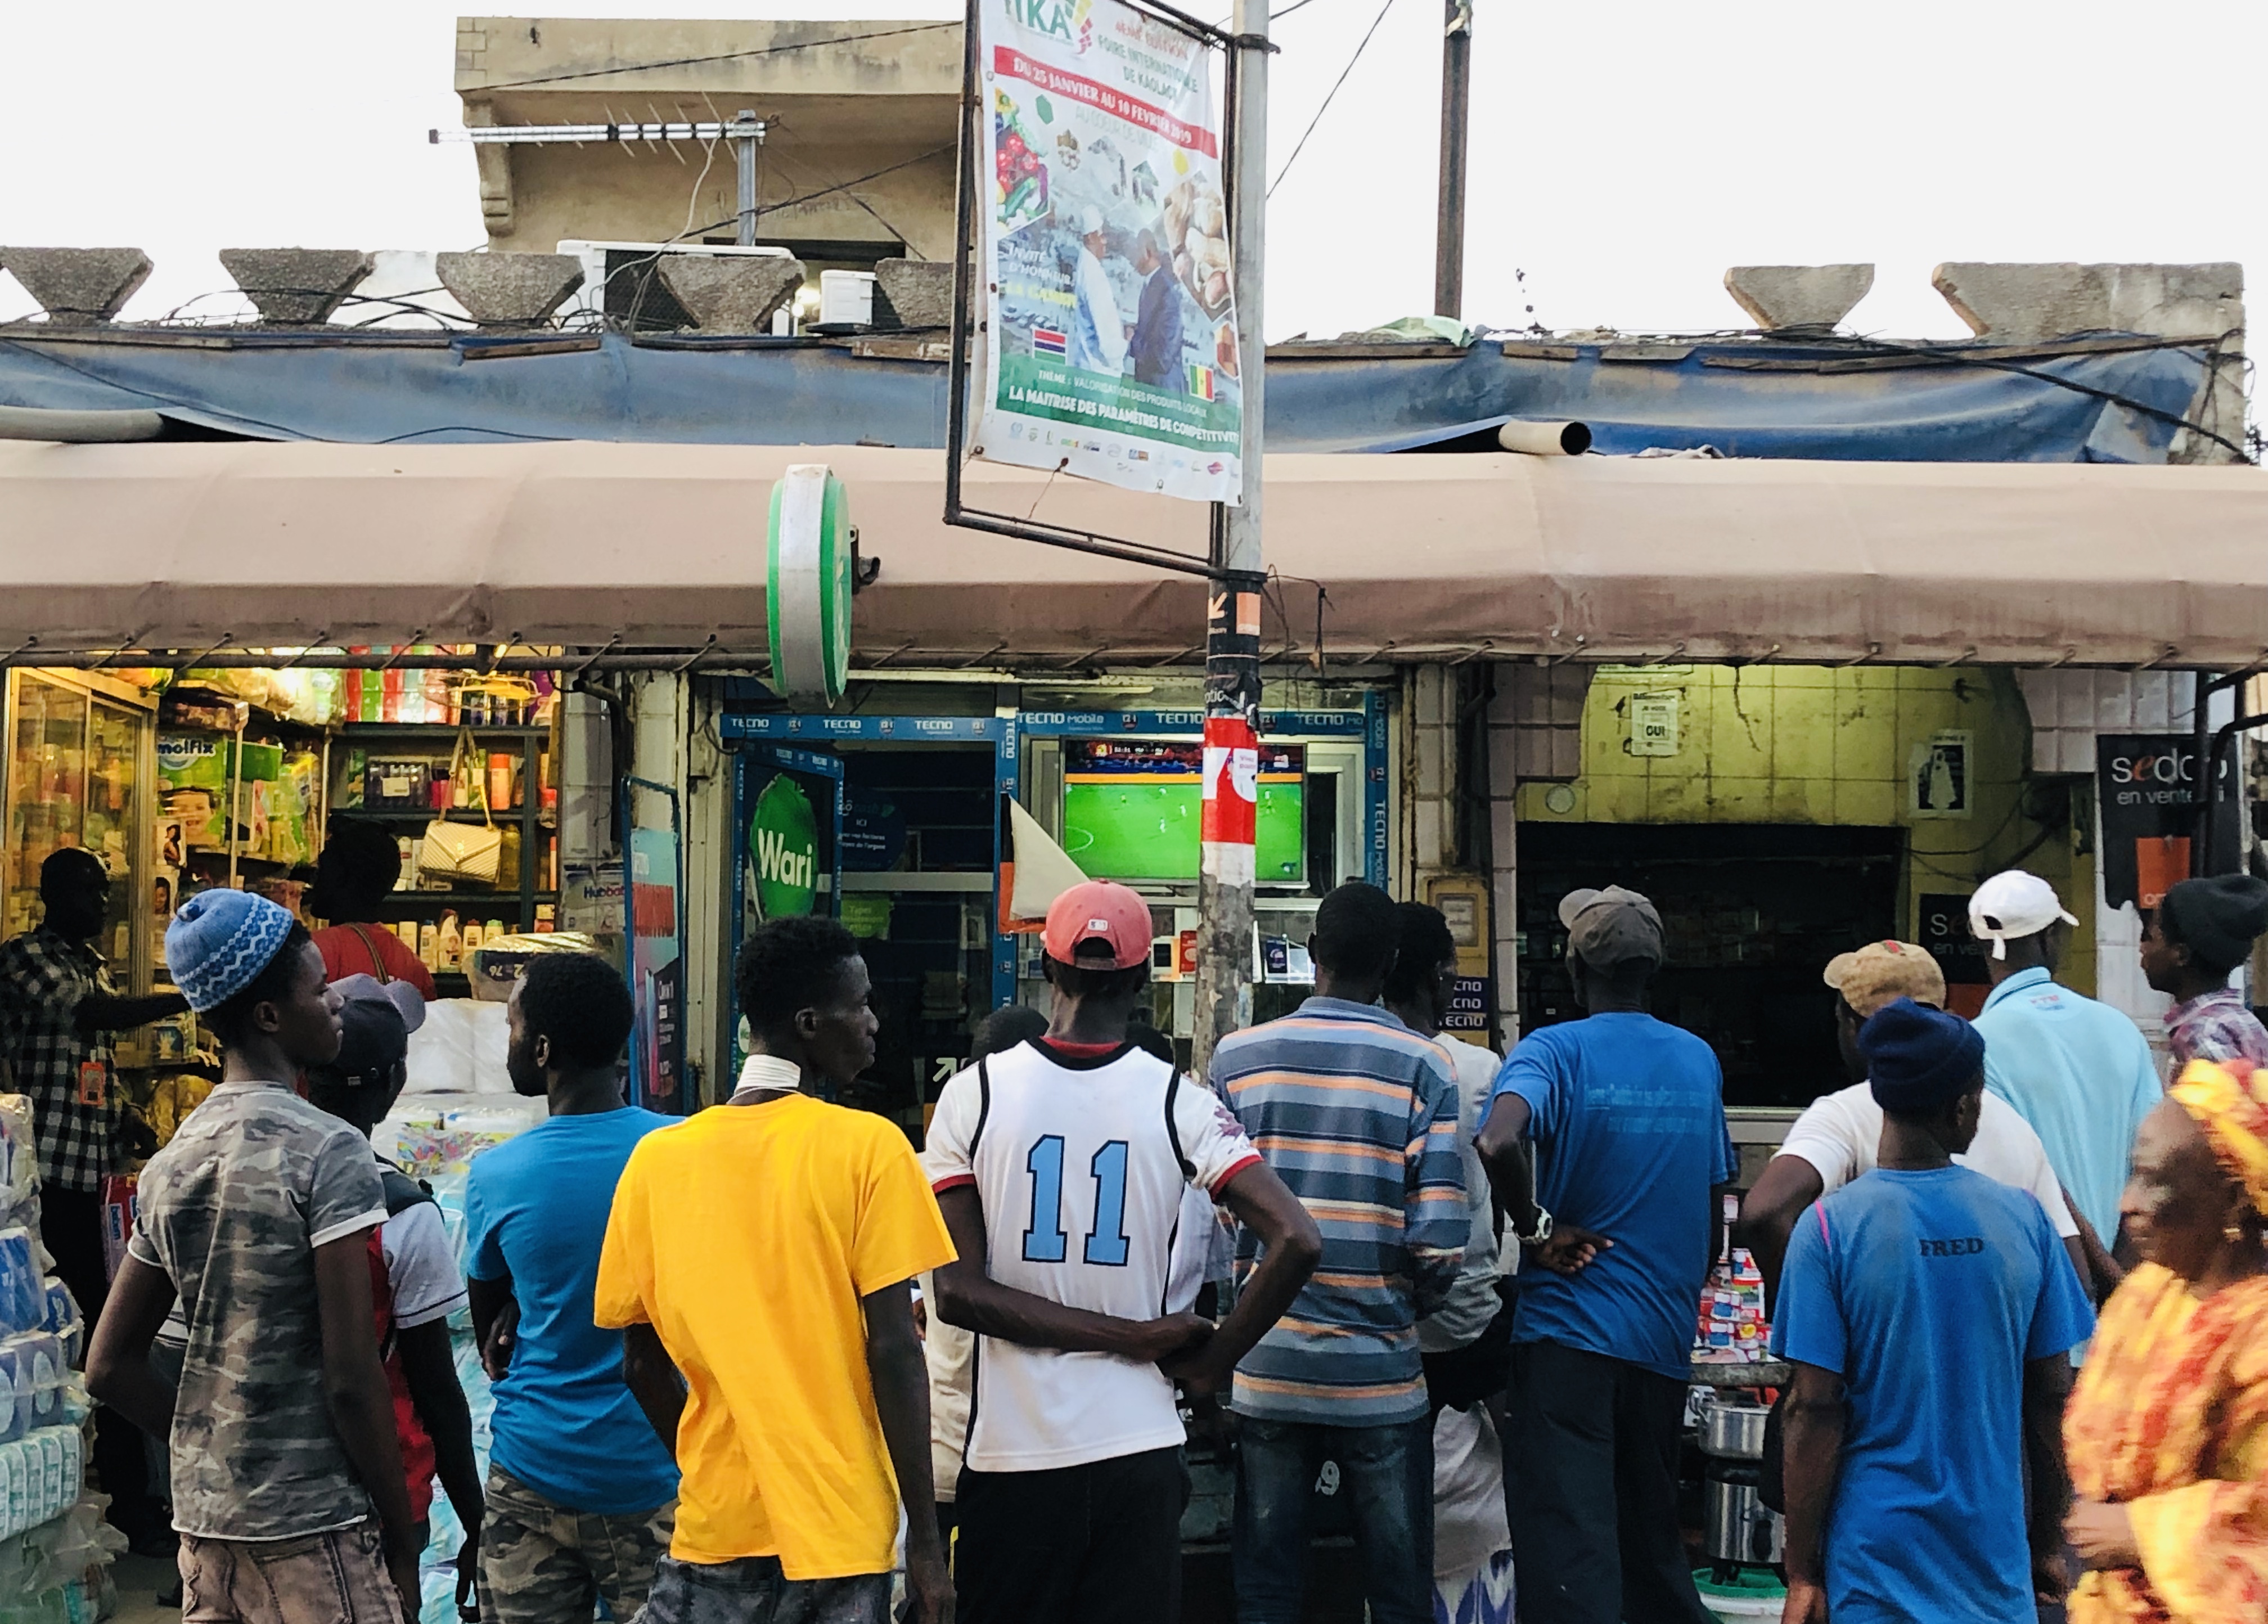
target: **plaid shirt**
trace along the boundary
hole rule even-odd
[[[2196,1058],[2216,1061],[2242,1058],[2258,1065],[2268,1065],[2268,1030],[2250,1011],[2235,991],[2223,987],[2174,1005],[2166,1018],[2169,1045],[2177,1071]]]
[[[105,961],[91,946],[75,943],[43,926],[0,944],[0,1049],[18,1089],[33,1101],[39,1158],[43,1177],[66,1188],[99,1192],[103,1177],[116,1170],[115,1149],[124,1105],[115,1084],[107,1035],[82,1035],[73,1024],[77,1005],[88,993],[114,994]],[[81,1104],[81,1066],[98,1061],[104,1070],[100,1104]]]

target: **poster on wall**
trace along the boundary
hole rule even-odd
[[[2193,737],[2184,734],[2097,734],[2097,791],[2102,845],[2102,874],[2106,902],[2114,908],[2131,903],[2144,910],[2154,908],[2172,883],[2189,876],[2197,815],[2196,786],[2199,763]],[[2224,757],[2216,790],[2220,803],[2211,872],[2235,873],[2240,865],[2238,833],[2242,815],[2234,759]]]
[[[1973,736],[1968,730],[1942,730],[1913,745],[1909,754],[1907,812],[1911,819],[1967,819],[1972,815],[1973,790],[1970,775]]]
[[[1947,983],[1948,1010],[1973,1020],[1981,1011],[1991,985],[1985,963],[1985,946],[1973,936],[1969,926],[1967,894],[1923,893],[1917,897],[1918,943],[1935,957]]]
[[[982,170],[975,181],[983,219],[981,277],[985,292],[977,456],[1194,500],[1235,502],[1240,498],[1241,373],[1219,122],[1211,86],[1212,47],[1118,0],[980,0]]]
[[[680,1113],[688,1109],[684,1062],[684,956],[681,855],[677,796],[670,787],[636,779],[623,780],[622,821],[627,830],[622,920],[627,927],[634,1013],[632,1064],[642,1104],[653,1110]],[[637,816],[641,804],[666,808],[666,821],[657,826],[641,825]]]

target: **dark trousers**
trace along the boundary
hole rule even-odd
[[[1683,1383],[1625,1362],[1547,1342],[1514,1345],[1509,1392],[1507,1497],[1522,1624],[1712,1624],[1698,1597],[1678,1528],[1675,1496],[1685,1391]]]
[[[1297,1624],[1304,1617],[1305,1583],[1309,1561],[1309,1514],[1319,1472],[1326,1460],[1336,1463],[1352,1518],[1372,1624],[1431,1624],[1432,1616],[1433,1466],[1432,1418],[1373,1427],[1340,1427],[1241,1419],[1238,1428],[1239,1471],[1231,1551],[1239,1624]]]
[[[1053,1470],[1012,1473],[961,1471],[954,1503],[958,1527],[954,1567],[960,1624],[1156,1624],[1179,1616],[1181,1576],[1180,1524],[1189,1495],[1189,1477],[1180,1448],[1167,1448]]]
[[[99,1193],[46,1183],[40,1191],[42,1240],[55,1259],[55,1272],[81,1309],[89,1345],[107,1297],[107,1281],[102,1233],[102,1201]],[[122,1414],[105,1406],[97,1408],[92,1463],[102,1488],[114,1500],[108,1519],[132,1537],[160,1532],[165,1526],[151,1489],[144,1436]]]

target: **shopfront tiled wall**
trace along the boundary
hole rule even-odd
[[[1678,666],[1597,668],[1582,708],[1580,775],[1561,786],[1523,781],[1513,796],[1519,823],[1831,824],[1904,829],[1908,859],[1900,896],[1905,932],[1914,932],[1913,898],[1924,893],[1964,893],[2015,857],[2042,832],[2021,807],[2029,762],[2029,725],[2022,697],[2009,672],[1980,668]],[[2022,858],[2024,866],[2055,882],[2081,921],[2066,963],[2066,980],[2085,991],[2095,985],[2092,858],[2076,854],[2069,830],[2058,829]],[[1946,731],[1969,734],[1970,811],[1962,819],[1917,816],[1910,781],[1916,751]],[[1675,695],[1678,734],[1674,755],[1638,756],[1629,749],[1632,699]],[[2089,822],[2082,793],[2075,804],[2083,830]]]

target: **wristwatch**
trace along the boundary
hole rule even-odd
[[[1550,1240],[1554,1227],[1554,1219],[1550,1212],[1537,1203],[1535,1207],[1535,1221],[1533,1233],[1521,1233],[1514,1225],[1514,1238],[1523,1245],[1540,1246]]]

